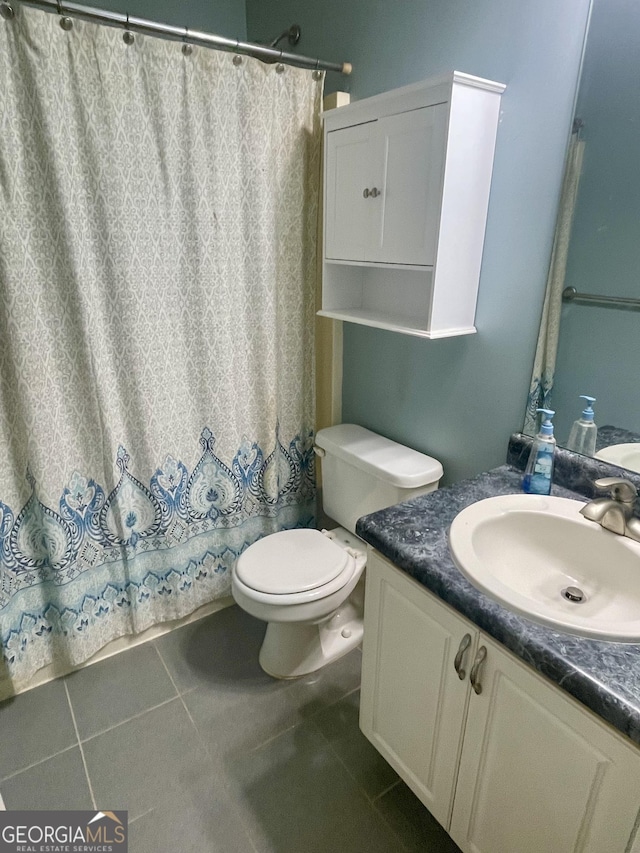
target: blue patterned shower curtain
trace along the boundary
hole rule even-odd
[[[319,156],[319,107],[323,83],[304,70],[263,65],[255,60],[197,48],[188,56],[178,43],[139,36],[127,46],[120,31],[77,21],[69,33],[59,27],[56,16],[20,7],[14,20],[0,22],[0,399],[0,641],[3,663],[0,679],[19,689],[43,665],[69,667],[84,661],[111,640],[181,616],[230,591],[230,570],[239,552],[265,533],[313,522],[313,327]]]

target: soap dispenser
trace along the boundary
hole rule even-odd
[[[580,395],[580,398],[586,401],[586,406],[582,413],[582,416],[573,423],[567,444],[567,449],[592,457],[595,453],[597,433],[597,427],[594,421],[594,415],[593,404],[597,399],[586,395]]]
[[[524,493],[546,495],[550,494],[552,482],[556,442],[554,437],[552,419],[555,413],[553,410],[539,408],[537,411],[543,413],[544,417],[540,430],[533,443],[523,479],[522,486]]]

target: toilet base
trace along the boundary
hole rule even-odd
[[[267,674],[280,679],[292,679],[309,674],[338,659],[359,645],[363,636],[363,597],[364,587],[361,579],[351,595],[336,612],[327,619],[317,623],[269,622],[259,656],[259,664]]]

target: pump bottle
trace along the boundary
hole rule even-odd
[[[556,441],[553,434],[552,418],[556,412],[540,408],[536,411],[543,413],[544,417],[540,430],[533,443],[523,479],[522,486],[524,493],[546,495],[550,494],[553,475]]]
[[[567,449],[592,457],[595,453],[597,433],[597,427],[594,421],[594,411],[592,405],[597,399],[586,395],[580,395],[580,398],[586,400],[586,406],[582,413],[582,417],[574,422],[572,426],[567,444]]]

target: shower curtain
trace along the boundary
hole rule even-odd
[[[571,138],[568,149],[553,247],[531,380],[523,429],[527,435],[537,435],[539,428],[538,408],[550,408],[554,380],[561,319],[562,299],[572,225],[579,187],[585,143],[574,133]]]
[[[6,678],[19,687],[46,663],[68,668],[87,659],[110,640],[186,614],[229,591],[231,566],[244,547],[270,531],[313,524],[313,333],[319,167],[319,111],[322,77],[300,69],[262,64],[257,60],[141,36],[126,45],[119,30],[77,21],[65,32],[55,15],[18,7],[14,20],[0,21],[0,636]]]

